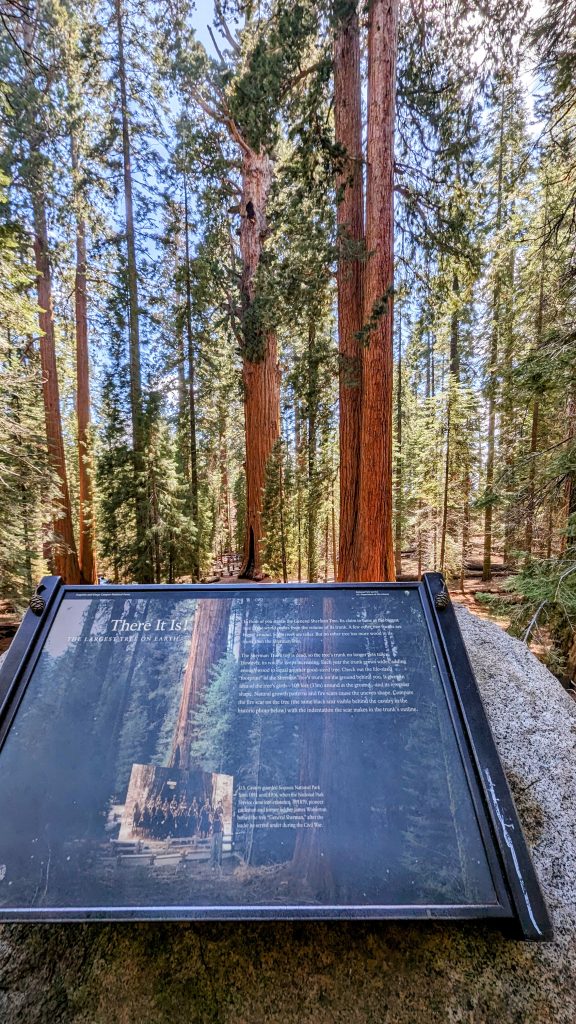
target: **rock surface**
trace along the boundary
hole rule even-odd
[[[557,935],[553,943],[535,944],[509,941],[497,930],[484,925],[360,923],[226,923],[74,925],[4,925],[0,930],[0,1020],[7,1024],[159,1024],[176,1021],[198,1024],[355,1024],[361,1022],[391,1024],[574,1024],[576,1017],[576,789],[575,785],[576,705],[556,680],[519,641],[511,639],[496,625],[458,609],[458,617],[553,919]]]

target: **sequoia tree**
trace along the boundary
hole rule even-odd
[[[279,114],[292,90],[316,69],[318,61],[303,69],[302,62],[317,26],[316,13],[303,3],[288,7],[280,3],[268,6],[269,20],[263,23],[250,9],[240,11],[245,21],[240,33],[230,29],[218,4],[216,8],[216,24],[223,41],[222,50],[212,35],[219,60],[211,60],[196,41],[178,42],[180,67],[187,68],[184,90],[208,118],[222,127],[236,154],[232,159],[223,153],[222,163],[228,167],[228,179],[222,185],[234,194],[239,170],[239,204],[230,211],[240,215],[239,240],[241,267],[239,277],[239,302],[230,304],[242,358],[242,380],[244,401],[246,501],[244,549],[240,577],[257,578],[262,574],[263,498],[267,464],[280,434],[280,381],[274,313],[266,299],[261,279],[265,244],[269,233],[268,209],[273,179],[273,161],[279,137]]]
[[[336,183],[337,193],[338,262],[337,277],[338,301],[340,473],[340,534],[338,568],[338,579],[345,580],[355,579],[354,546],[356,535],[358,508],[358,485],[360,454],[361,364],[360,334],[363,321],[363,264],[361,258],[364,239],[364,215],[360,47],[359,21],[355,2],[350,2],[341,12],[338,8],[334,44],[334,105],[335,139],[340,150]]]
[[[267,463],[280,433],[280,372],[278,363],[276,334],[273,329],[265,328],[258,322],[257,282],[256,278],[267,230],[266,212],[272,177],[272,167],[269,155],[264,151],[254,150],[243,141],[240,243],[242,266],[240,287],[243,334],[243,370],[246,452],[246,532],[242,567],[239,576],[253,579],[261,573],[262,541],[262,503]]]
[[[18,92],[13,92],[11,108],[19,131],[28,148],[28,159],[22,161],[21,173],[26,183],[32,209],[33,245],[37,278],[37,291],[43,402],[44,406],[48,460],[57,484],[58,492],[52,507],[51,535],[46,544],[46,553],[53,572],[61,576],[66,583],[81,583],[82,579],[75,542],[62,428],[58,374],[56,358],[56,339],[47,215],[47,191],[49,183],[49,162],[44,153],[44,148],[49,132],[50,96],[57,70],[42,51],[42,43],[46,43],[46,55],[51,52],[50,31],[34,4],[26,4],[18,43],[22,64],[22,75]]]
[[[392,450],[393,340],[392,336],[394,207],[393,203],[395,86],[398,12],[398,1],[372,0],[368,15],[368,98],[366,171],[366,248],[362,287],[362,327],[357,331],[360,271],[358,267],[351,314],[344,304],[350,301],[341,267],[339,282],[339,324],[343,334],[340,340],[341,349],[358,359],[353,346],[362,340],[359,417],[356,410],[357,395],[344,397],[344,444],[340,453],[345,472],[341,481],[341,505],[345,518],[340,533],[350,532],[341,542],[340,579],[383,580],[395,578],[392,520]],[[338,100],[337,129],[345,144],[348,157],[358,162],[360,76],[357,70],[357,30],[353,10],[337,33],[335,82]],[[339,211],[340,222],[353,224],[356,236],[361,230],[361,183],[359,179],[349,198],[350,211]],[[350,48],[350,78],[341,79],[339,52],[345,42]]]

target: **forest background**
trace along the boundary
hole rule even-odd
[[[179,582],[239,571],[247,579],[310,580],[412,577],[440,569],[458,589],[474,571],[488,585],[496,569],[501,585],[485,598],[528,640],[545,636],[548,660],[567,683],[576,676],[576,335],[574,330],[576,213],[576,2],[425,0],[315,3],[278,0],[192,4],[185,0],[0,0],[0,594],[16,611],[24,607],[42,573],[55,570],[69,582]],[[379,289],[372,270],[389,209],[394,241],[394,284]],[[385,170],[381,194],[367,171],[379,162]],[[380,17],[386,42],[378,57],[375,39]]]

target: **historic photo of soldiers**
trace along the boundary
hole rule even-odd
[[[137,857],[146,860],[150,864],[168,864],[176,862],[209,863],[211,868],[222,868],[223,852],[230,853],[232,846],[233,779],[228,775],[142,765],[133,765],[126,800],[123,810],[118,838],[115,844],[119,858]]]

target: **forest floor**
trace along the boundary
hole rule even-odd
[[[478,599],[478,594],[492,594],[497,595],[503,592],[504,586],[511,573],[504,565],[501,553],[493,552],[492,557],[493,579],[489,582],[482,582],[483,539],[480,535],[471,539],[469,557],[464,577],[464,586],[462,591],[458,580],[448,586],[453,601],[466,607],[476,615],[497,622],[504,630],[510,625],[509,619],[501,615],[497,615],[487,608],[486,604]],[[402,558],[402,581],[418,580],[418,563],[412,552]],[[217,582],[225,584],[233,584],[238,582],[237,575],[219,571],[220,567],[217,562],[213,568],[213,574],[205,582]],[[334,582],[334,576],[329,574],[325,582]],[[269,577],[265,577],[262,582],[277,582]],[[297,582],[296,578],[290,578],[290,582]],[[324,582],[321,578],[317,582]]]
[[[16,631],[20,622],[21,616],[17,614],[10,602],[6,600],[0,600],[0,655],[7,650]]]
[[[481,580],[482,546],[482,537],[472,537],[469,559],[464,580],[464,588],[462,592],[458,580],[448,587],[453,601],[466,607],[476,615],[496,622],[505,630],[509,625],[509,620],[501,615],[497,615],[478,599],[478,594],[490,593],[497,595],[502,592],[504,585],[510,574],[504,567],[501,554],[493,553],[493,579],[488,583]],[[21,617],[8,600],[0,600],[0,654],[7,650],[18,627]],[[416,580],[418,570],[417,561],[408,554],[403,560],[402,580]],[[233,584],[238,582],[236,574],[219,573],[219,567],[216,563],[213,569],[213,574],[206,581]],[[539,657],[543,652],[543,648],[535,644],[531,647]],[[274,582],[267,576],[263,582]],[[332,582],[334,578],[330,575],[327,582]]]

